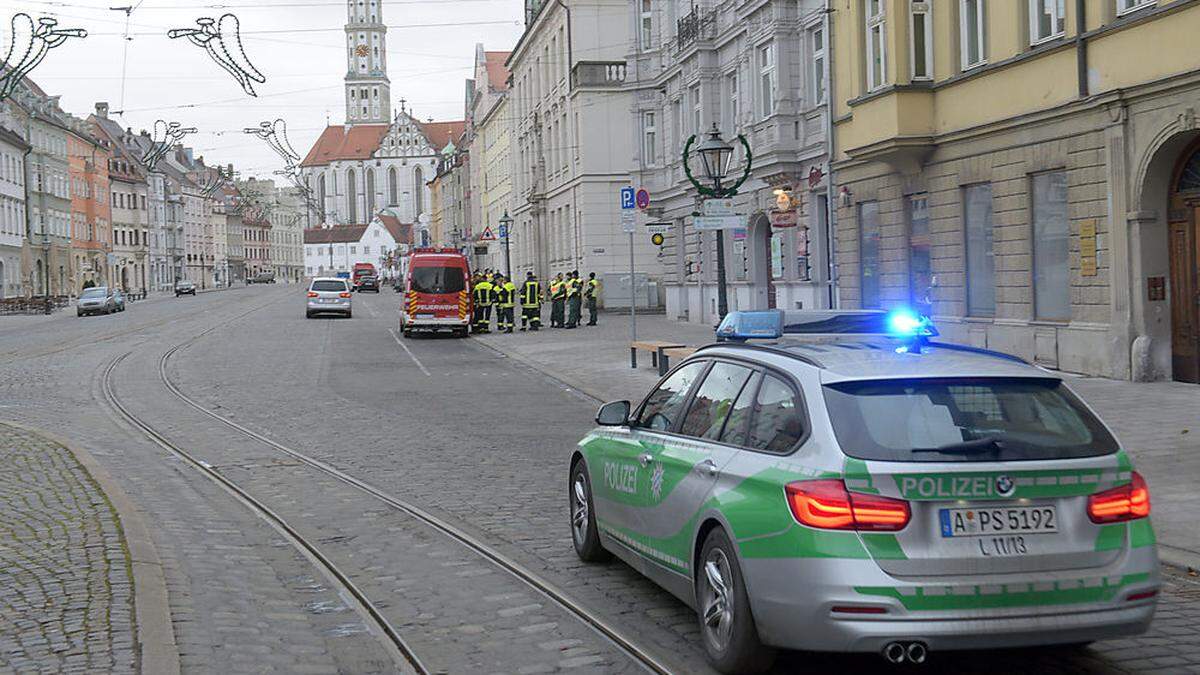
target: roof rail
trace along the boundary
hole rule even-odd
[[[753,344],[745,342],[717,342],[705,345],[698,348],[695,353],[698,353],[704,350],[716,348],[728,348],[742,350],[751,350],[769,353],[794,359],[822,370],[824,367],[819,361],[787,350],[761,344]]]
[[[953,343],[935,342],[926,342],[926,346],[954,351],[978,354],[1013,361],[1027,365],[1032,365],[1024,359],[1014,355],[989,349]]]

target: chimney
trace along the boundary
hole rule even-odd
[[[97,117],[103,119],[108,119],[109,105],[107,102],[96,102],[95,105],[95,112]]]

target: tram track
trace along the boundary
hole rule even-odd
[[[389,507],[407,515],[463,546],[536,592],[581,622],[649,672],[667,674],[677,671],[610,622],[594,614],[555,584],[467,531],[413,503],[389,493],[330,464],[275,441],[204,406],[183,392],[169,377],[168,364],[173,356],[209,332],[205,332],[173,347],[163,354],[159,362],[159,377],[163,385],[177,398],[188,406],[220,423],[321,473],[366,494]]]

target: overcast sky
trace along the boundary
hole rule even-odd
[[[302,157],[329,120],[335,125],[344,122],[343,79],[346,70],[343,27],[347,16],[343,0],[144,0],[132,14],[122,103],[122,72],[125,13],[108,7],[139,3],[135,0],[1,0],[3,45],[0,57],[8,52],[10,15],[23,11],[34,17],[55,16],[63,28],[86,27],[90,36],[52,49],[30,76],[48,93],[61,95],[64,109],[82,117],[92,112],[95,101],[109,101],[115,119],[135,130],[150,129],[157,118],[199,128],[199,133],[185,141],[210,163],[234,163],[244,176],[268,177],[283,165],[262,141],[242,134],[242,128],[280,117],[287,121],[292,143]],[[403,96],[421,119],[449,120],[463,118],[464,79],[472,77],[474,46],[481,41],[488,50],[510,50],[520,35],[523,0],[383,0],[384,19],[388,26],[389,73],[394,105]],[[183,39],[171,40],[166,35],[167,29],[193,27],[200,16],[218,17],[228,11],[239,16],[247,56],[267,78],[253,99],[200,48]]]

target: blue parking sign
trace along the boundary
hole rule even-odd
[[[636,207],[635,198],[635,190],[631,187],[623,187],[620,192],[621,206],[622,209],[633,209]]]

